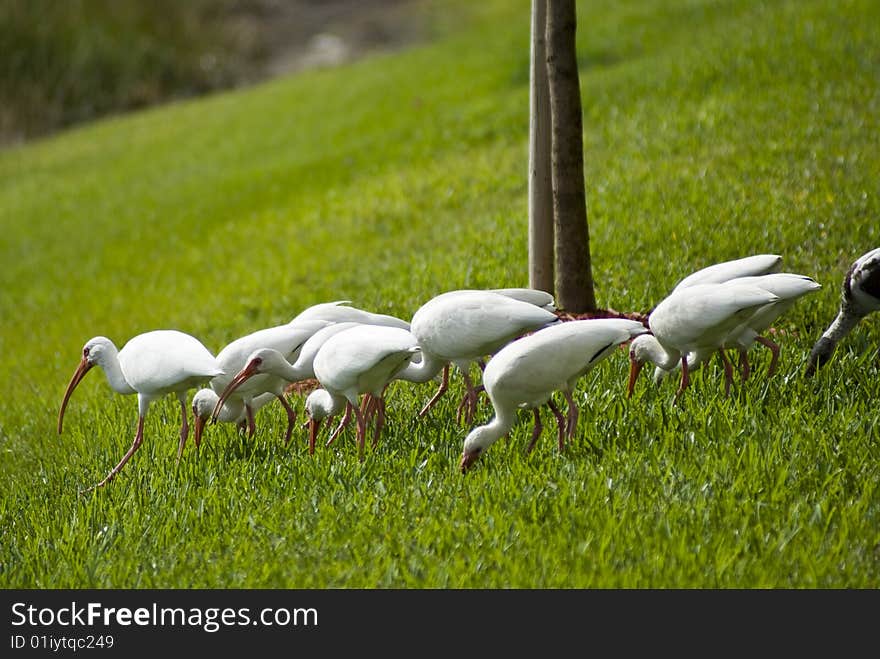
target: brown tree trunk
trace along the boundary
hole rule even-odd
[[[553,294],[555,289],[554,272],[554,239],[551,161],[551,122],[549,92],[547,76],[545,31],[547,0],[532,0],[530,70],[530,130],[529,153],[529,286]]]
[[[592,279],[584,179],[582,112],[575,40],[576,30],[575,0],[548,0],[546,32],[547,60],[552,126],[552,173],[555,245],[555,285],[557,306],[571,313],[579,313],[596,310],[594,287]]]

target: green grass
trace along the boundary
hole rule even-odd
[[[530,414],[465,477],[456,469],[466,428],[454,422],[461,381],[427,419],[414,418],[434,386],[395,383],[388,395],[389,422],[379,446],[360,464],[351,434],[308,457],[303,436],[282,447],[285,416],[277,404],[260,410],[255,440],[240,439],[230,427],[210,427],[199,456],[189,447],[179,466],[175,461],[178,409],[171,397],[150,409],[144,444],[114,483],[86,497],[77,492],[101,479],[131,444],[136,400],[111,393],[100,373],[89,375],[72,398],[60,438],[54,429],[61,396],[87,339],[100,333],[118,341],[160,326],[188,330],[215,350],[244,333],[286,321],[311,303],[348,298],[361,307],[408,318],[423,301],[449,288],[527,285],[528,2],[437,3],[436,42],[410,51],[87,126],[42,142],[0,153],[0,351],[0,443],[1,585],[9,588],[372,587],[451,588],[876,588],[880,583],[879,325],[867,318],[813,381],[801,377],[808,350],[836,312],[841,278],[852,259],[879,243],[880,6],[870,1],[584,2],[578,8],[589,217],[598,303],[620,310],[646,311],[683,276],[709,263],[759,252],[782,253],[786,269],[816,277],[824,289],[802,300],[776,324],[782,351],[779,373],[766,380],[767,351],[753,349],[756,376],[724,398],[720,369],[713,363],[698,372],[680,405],[672,405],[673,384],[655,387],[644,375],[632,399],[624,397],[628,362],[622,349],[584,379],[576,392],[582,411],[577,438],[560,456],[548,414],[544,440],[526,457]]]

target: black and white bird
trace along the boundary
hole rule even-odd
[[[811,351],[805,374],[809,377],[815,374],[816,370],[829,361],[838,343],[853,330],[860,320],[872,312],[880,310],[880,246],[862,255],[852,263],[842,282],[840,303],[837,316],[814,345]]]

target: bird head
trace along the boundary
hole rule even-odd
[[[192,408],[194,419],[194,442],[197,449],[200,445],[201,440],[207,420],[211,417],[215,405],[219,397],[212,389],[200,389],[194,396],[192,403]]]
[[[212,412],[212,422],[216,423],[221,412],[223,406],[234,391],[250,378],[262,372],[261,370],[264,360],[261,354],[262,350],[254,351],[246,364],[230,381],[224,389],[217,401]]]
[[[498,433],[493,431],[489,426],[479,426],[470,431],[464,441],[463,446],[463,450],[459,465],[459,468],[462,473],[466,473],[477,461],[490,445],[496,441],[498,437]]]
[[[74,390],[86,375],[95,365],[100,363],[112,353],[116,351],[115,346],[107,337],[97,336],[87,341],[82,350],[82,357],[66,388],[59,412],[57,431],[61,435],[63,423],[63,418],[67,404]]]
[[[631,366],[627,388],[627,397],[631,397],[638,377],[643,367],[649,358],[648,340],[655,338],[651,335],[643,334],[632,340],[629,347],[629,354]]]

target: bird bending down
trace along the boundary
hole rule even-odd
[[[691,353],[718,352],[724,365],[727,387],[732,379],[732,366],[721,348],[730,333],[747,321],[761,308],[778,300],[778,296],[762,288],[752,285],[730,282],[723,284],[699,284],[675,290],[654,308],[647,319],[651,333],[636,337],[630,345],[631,368],[627,392],[631,397],[639,372],[648,360],[666,371],[672,370],[679,361],[681,365],[681,380],[675,398],[679,397],[689,385],[688,357]]]
[[[693,272],[678,282],[672,291],[699,284],[721,283],[742,277],[766,275],[777,272],[781,269],[782,256],[773,254],[758,254],[714,264]]]
[[[366,418],[359,405],[360,394],[370,394],[376,417],[373,445],[377,444],[385,419],[384,389],[421,349],[415,337],[407,330],[394,327],[367,325],[359,325],[331,336],[318,351],[313,364],[315,375],[322,387],[311,392],[306,400],[305,406],[310,419],[310,453],[313,449],[319,424],[325,418],[339,413],[345,407],[354,412],[357,422],[356,436],[360,461],[364,459]]]
[[[275,395],[271,393],[265,393],[251,399],[247,408],[242,397],[234,397],[224,402],[218,415],[217,422],[236,423],[240,432],[247,432],[249,437],[253,435],[251,431],[253,422],[253,416],[260,408],[276,399]],[[207,421],[211,418],[220,396],[216,391],[210,388],[202,388],[197,391],[193,398],[191,406],[194,418],[194,432],[193,437],[196,448],[199,448]]]
[[[571,321],[545,328],[507,344],[489,360],[483,373],[483,383],[495,411],[495,416],[489,423],[474,428],[465,439],[460,465],[463,474],[497,440],[508,433],[516,421],[518,409],[533,409],[534,427],[527,452],[531,451],[542,430],[539,408],[546,404],[557,419],[559,451],[563,450],[565,439],[573,437],[580,412],[571,394],[578,380],[597,364],[610,355],[616,347],[648,331],[641,322],[623,319],[587,319]],[[552,394],[561,391],[568,404],[568,412],[565,417],[552,400]]]
[[[422,350],[421,362],[410,365],[398,375],[398,379],[414,382],[426,382],[443,370],[442,382],[435,394],[421,409],[418,416],[424,416],[448,389],[450,363],[461,371],[467,391],[462,406],[466,422],[472,421],[476,411],[478,392],[469,374],[471,364],[493,354],[515,338],[561,320],[545,306],[552,305],[552,295],[531,289],[463,290],[442,293],[422,305],[411,318],[411,330]]]
[[[177,396],[181,407],[181,424],[177,457],[181,457],[189,431],[187,420],[186,391],[224,373],[217,360],[199,340],[188,334],[175,330],[155,330],[135,336],[119,350],[110,339],[99,335],[87,341],[82,350],[82,358],[67,387],[60,408],[58,420],[58,434],[62,432],[63,418],[67,404],[74,390],[90,369],[97,365],[103,369],[110,387],[119,394],[138,394],[138,418],[136,434],[129,450],[103,480],[89,490],[101,487],[113,479],[137,450],[143,441],[145,417],[151,402],[171,392]]]
[[[708,266],[694,272],[680,280],[673,289],[672,292],[698,284],[715,283],[723,283],[740,277],[759,276],[774,273],[780,270],[782,262],[782,256],[774,254],[759,254],[717,263]],[[654,381],[659,384],[670,372],[657,366],[654,373]],[[689,367],[692,372],[701,365],[702,360],[697,360],[692,354],[689,358]]]
[[[242,386],[247,391],[254,391],[253,382],[270,382],[275,389],[286,389],[288,384],[315,377],[313,362],[318,350],[328,338],[342,331],[361,324],[352,322],[342,322],[325,325],[309,337],[298,350],[296,360],[292,365],[283,353],[273,348],[260,348],[255,350],[247,357],[243,366],[228,382],[213,406],[212,417],[221,422],[224,409],[231,404],[235,410],[235,399],[242,397],[236,393]],[[310,454],[315,449],[311,445]],[[315,321],[299,321],[309,323]]]
[[[270,348],[277,351],[287,359],[295,359],[305,342],[316,332],[331,323],[323,320],[307,319],[259,330],[232,341],[218,353],[217,359],[224,371],[223,375],[211,380],[210,387],[219,397],[227,390],[233,375],[244,367],[251,353],[260,348]],[[234,408],[243,405],[249,438],[253,437],[255,430],[254,413],[257,407],[253,400],[259,396],[268,393],[278,400],[287,414],[288,422],[285,434],[285,443],[289,443],[297,416],[284,394],[285,382],[270,375],[263,375],[254,379],[245,387],[235,392],[236,400],[224,399],[222,405],[230,405]],[[218,397],[212,416],[214,421],[218,421],[221,413],[221,404]],[[231,410],[226,416],[232,415]]]
[[[817,369],[829,361],[837,345],[865,316],[880,309],[880,247],[873,249],[859,257],[849,268],[842,282],[839,309],[835,318],[812,348],[805,373],[807,377],[813,376]]]
[[[721,285],[753,285],[768,291],[777,296],[778,300],[762,307],[745,322],[733,329],[723,342],[721,350],[734,349],[739,352],[742,381],[746,381],[750,373],[750,367],[747,351],[755,342],[763,345],[771,351],[772,357],[767,373],[768,378],[775,373],[779,357],[780,348],[776,343],[763,334],[781,315],[791,308],[797,300],[807,294],[821,289],[821,285],[811,278],[803,275],[777,272],[765,275],[740,277],[726,281]],[[690,353],[687,360],[689,372],[695,370],[700,364],[709,359],[714,351],[708,347]],[[730,381],[725,381],[725,393],[729,394]],[[659,367],[657,372],[668,373]],[[660,380],[655,372],[655,380]]]
[[[301,312],[291,320],[292,323],[304,320],[321,320],[335,323],[348,322],[355,322],[363,324],[378,325],[396,327],[409,330],[411,326],[409,322],[391,315],[376,313],[350,306],[350,301],[342,300],[338,301],[317,304],[307,308]]]

